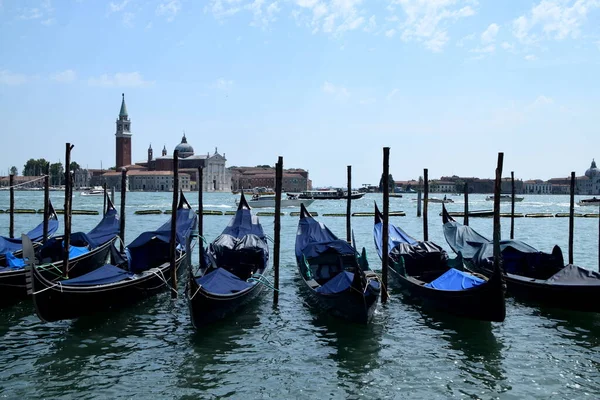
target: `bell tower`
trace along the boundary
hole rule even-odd
[[[118,118],[116,121],[116,168],[118,172],[121,167],[131,165],[131,144],[130,119],[129,120],[123,92],[122,97],[122,102]]]
[[[149,165],[153,158],[153,150],[151,146],[151,144],[150,143],[148,150],[148,167],[151,165]]]

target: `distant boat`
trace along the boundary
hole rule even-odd
[[[104,195],[104,191],[103,188],[99,187],[95,187],[82,191],[81,194],[83,196],[102,196]]]
[[[599,205],[600,203],[600,199],[595,197],[594,197],[590,199],[584,199],[578,202],[577,204],[580,206],[588,206]]]
[[[510,195],[500,195],[500,202],[511,202],[512,200],[512,196]],[[524,197],[519,197],[515,196],[515,202],[520,202],[524,200]],[[494,196],[487,196],[486,199],[488,201],[494,201]]]
[[[332,199],[347,199],[347,191],[340,189],[326,189],[324,190],[309,190],[301,192],[298,196],[299,199],[329,200]],[[365,194],[354,190],[351,193],[351,199],[353,200],[362,198]]]
[[[428,198],[428,202],[431,203],[454,203],[454,201],[445,197],[446,198],[441,199],[437,198]],[[422,199],[423,201],[426,199]]]
[[[252,208],[275,208],[276,195],[255,195],[248,201],[248,205]],[[296,195],[288,194],[288,199],[281,199],[281,207],[300,207],[301,204],[303,204],[307,207],[315,201],[311,199],[299,199]],[[235,204],[239,206],[239,202],[237,199]]]
[[[401,198],[403,197],[402,194],[398,193],[389,193],[389,197],[392,198]]]

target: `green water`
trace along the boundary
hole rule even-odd
[[[33,313],[31,303],[27,302],[0,311],[0,393],[5,398],[151,398],[296,398],[300,399],[393,398],[445,399],[450,398],[558,398],[600,398],[600,316],[534,307],[508,299],[505,323],[479,323],[436,314],[404,301],[399,293],[392,290],[390,303],[379,307],[372,323],[367,326],[348,325],[313,312],[305,304],[293,256],[297,217],[282,216],[281,292],[279,306],[274,308],[270,291],[242,314],[197,332],[191,326],[181,287],[179,300],[171,301],[168,292],[118,312],[72,321],[42,324]],[[515,236],[542,250],[548,251],[557,243],[567,255],[568,218],[516,219]],[[170,209],[171,199],[168,193],[128,193],[126,243],[143,231],[157,227],[169,217],[165,215],[133,215],[137,209]],[[598,218],[576,218],[574,262],[589,269],[598,269]],[[408,216],[390,219],[417,238],[422,237],[422,219],[418,218],[413,194],[400,199],[391,199],[390,211],[405,210]],[[526,196],[516,212],[568,212],[568,196]],[[372,267],[379,268],[372,237],[372,217],[355,217],[352,222],[358,246],[366,246]],[[442,235],[439,203],[430,205],[429,239],[447,248]],[[205,208],[233,211],[236,196],[229,194],[205,194]],[[204,216],[206,240],[213,240],[229,221],[230,216]],[[38,209],[43,205],[41,192],[16,192],[17,207]],[[317,201],[309,208],[320,213],[345,212],[345,201]],[[102,198],[75,195],[73,209],[102,209]],[[16,233],[27,231],[40,221],[40,215],[15,215]],[[88,230],[97,223],[99,216],[73,216],[73,231]],[[371,194],[353,202],[353,211],[372,211],[373,200],[381,201],[380,195]],[[344,238],[345,218],[316,217]],[[471,219],[471,226],[491,238],[492,219]],[[471,195],[471,209],[491,209],[484,195]],[[0,214],[0,234],[8,234],[8,215]],[[62,192],[51,193],[55,208],[62,208]],[[462,197],[451,197],[457,202],[448,206],[451,211],[462,211]],[[0,192],[0,208],[8,209],[8,192]],[[262,217],[264,229],[272,235],[273,219]],[[502,219],[503,237],[508,237],[509,219]],[[196,193],[187,194],[194,208],[197,204]],[[597,212],[596,208],[577,208],[576,212]],[[502,211],[509,212],[510,204],[505,204]]]

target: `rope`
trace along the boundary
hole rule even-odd
[[[11,186],[5,187],[0,188],[0,190],[9,190],[12,188],[14,188],[29,184],[43,179],[48,175],[44,175],[40,177],[35,179],[29,180],[25,182]]]
[[[177,293],[177,292],[167,281],[163,274],[161,269],[159,269],[160,275],[154,270],[150,270],[152,273],[165,283],[166,286],[174,292]]]
[[[57,286],[60,286],[61,288],[61,294],[62,292],[62,285],[61,287],[60,283],[56,283],[51,286],[45,288],[36,292],[31,293],[34,295],[37,295],[45,291],[53,288]]]
[[[197,294],[202,286],[203,285],[198,284],[198,288],[197,289],[194,293],[190,298],[190,301],[194,299],[194,298]]]
[[[256,282],[262,284],[267,287],[275,291],[279,292],[279,289],[275,288],[273,284],[263,275],[261,274],[255,274],[255,275],[251,277],[246,281],[251,282]]]

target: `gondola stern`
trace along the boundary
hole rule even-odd
[[[239,200],[237,211],[243,210],[244,209],[250,210],[251,208],[248,203],[242,190],[240,197],[240,202]]]
[[[445,224],[449,222],[455,222],[455,220],[451,217],[447,211],[444,203],[442,203],[442,218],[443,224]]]
[[[376,225],[383,222],[383,215],[380,211],[377,205],[376,201],[374,201],[374,209],[375,207],[374,216],[374,224]]]
[[[300,219],[308,218],[312,218],[312,216],[305,206],[304,203],[301,203],[300,208]]]

